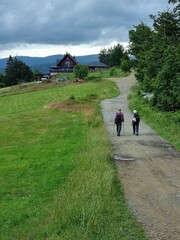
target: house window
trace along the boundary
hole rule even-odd
[[[69,67],[70,67],[70,61],[66,61],[66,66]]]

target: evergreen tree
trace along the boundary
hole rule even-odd
[[[5,75],[6,85],[9,86],[18,84],[16,77],[15,79],[15,74],[14,61],[11,55],[10,55],[8,59],[7,64],[5,70]]]
[[[0,75],[0,88],[5,87],[6,86],[5,81],[5,77],[1,72]]]
[[[16,85],[23,82],[29,82],[33,80],[33,73],[29,66],[28,66],[20,60],[18,60],[15,56],[14,60],[10,55],[9,58],[7,62],[7,65],[5,69],[5,74],[6,84],[7,86]]]

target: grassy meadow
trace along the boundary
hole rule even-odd
[[[106,80],[100,81],[89,81],[83,84],[63,83],[55,85],[42,85],[37,87],[31,86],[21,89],[17,87],[0,91],[0,186],[0,210],[1,214],[0,223],[0,240],[39,240],[43,239],[54,240],[114,240],[118,239],[129,240],[148,239],[133,215],[129,210],[125,201],[123,189],[116,176],[116,168],[110,158],[111,148],[104,126],[99,106],[100,100],[107,98],[111,98],[119,93],[117,88],[113,82]]]

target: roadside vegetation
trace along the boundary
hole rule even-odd
[[[130,53],[136,57],[135,66],[135,75],[138,82],[137,86],[134,88],[134,92],[130,97],[130,109],[137,109],[144,121],[154,129],[163,137],[169,141],[177,150],[180,150],[180,73],[180,47],[179,43],[180,33],[179,23],[180,5],[179,0],[169,0],[168,3],[172,5],[172,10],[162,12],[158,12],[158,16],[150,15],[150,17],[153,22],[153,28],[148,27],[146,24],[142,23],[132,29],[129,31],[130,45]]]
[[[140,24],[129,31],[130,46],[130,53],[135,56],[136,60],[136,77],[139,83],[142,90],[147,93],[150,93],[152,96],[150,104],[155,108],[165,112],[177,112],[180,108],[180,46],[179,42],[180,36],[180,22],[179,18],[180,14],[180,4],[179,0],[168,0],[169,4],[172,4],[173,9],[162,12],[158,12],[158,16],[150,14],[150,17],[153,22],[153,27],[151,28],[143,23]]]
[[[1,228],[0,239],[4,240],[19,239],[78,239],[98,239],[109,240],[122,239],[126,240],[133,239],[147,239],[141,227],[129,210],[124,197],[123,189],[117,178],[116,169],[110,157],[111,147],[103,123],[99,107],[99,103],[102,99],[116,96],[120,93],[113,82],[107,80],[97,81],[88,81],[82,84],[64,83],[46,88],[40,84],[38,91],[29,91],[27,87],[23,89],[23,93],[10,92],[0,97],[0,123],[2,127],[0,137],[0,178],[1,190],[0,207],[1,215],[0,224]]]
[[[129,102],[130,100],[129,106],[131,110],[136,109],[140,114],[143,121],[153,128],[156,132],[168,141],[169,141],[174,148],[180,151],[180,111],[172,112],[167,112],[159,110],[151,106],[151,105],[148,100],[144,98],[141,94],[141,89],[138,85],[134,87],[133,92],[133,93],[129,95]]]

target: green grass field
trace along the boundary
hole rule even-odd
[[[129,240],[147,239],[141,227],[129,210],[125,201],[123,189],[116,176],[116,168],[110,158],[111,146],[107,137],[99,107],[100,100],[118,95],[118,90],[112,81],[105,80],[101,81],[89,81],[83,84],[65,84],[55,85],[48,88],[41,86],[32,90],[32,86],[22,90],[7,90],[8,94],[1,94],[0,101],[0,185],[0,211],[1,215],[0,222],[0,240],[26,240],[39,240],[43,239],[54,240],[58,239],[65,240],[114,240],[118,239]]]

